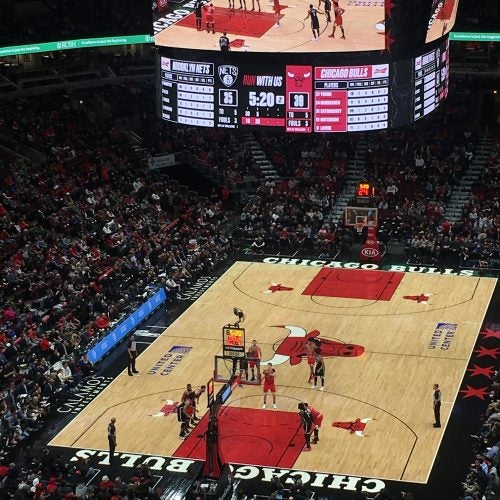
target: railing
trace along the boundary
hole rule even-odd
[[[461,271],[462,270],[469,270],[473,271],[479,275],[482,276],[482,275],[487,276],[496,276],[500,275],[500,267],[486,266],[488,267],[470,266],[460,266],[457,268]]]
[[[11,98],[28,97],[28,96],[44,94],[59,88],[70,89],[81,89],[97,87],[108,85],[120,85],[129,82],[137,82],[154,78],[154,68],[150,66],[151,72],[133,72],[123,75],[115,75],[106,67],[82,73],[63,73],[49,77],[43,76],[29,80],[20,81],[19,83],[12,82],[12,90],[7,82],[4,82],[5,91],[2,93],[2,97]],[[89,77],[81,78],[86,75]]]
[[[164,288],[161,288],[148,299],[144,302],[125,318],[124,318],[115,326],[102,338],[92,347],[87,352],[87,358],[93,364],[99,361],[111,350],[123,340],[125,336],[137,328],[149,315],[155,311],[168,299]]]

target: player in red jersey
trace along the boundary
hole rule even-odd
[[[310,371],[308,382],[309,383],[313,382],[314,374],[314,366],[316,361],[315,352],[316,348],[316,344],[310,339],[306,342],[304,349],[307,356],[307,361]]]
[[[341,29],[342,35],[340,38],[345,39],[345,35],[343,25],[343,20],[342,16],[345,12],[345,9],[341,8],[339,5],[338,1],[334,0],[333,0],[334,14],[335,18],[331,35],[329,35],[330,38],[334,38],[335,33],[337,25]]]
[[[247,351],[247,355],[250,359],[249,360],[249,366],[251,370],[251,381],[255,381],[255,368],[256,366],[259,373],[260,368],[260,360],[262,359],[262,355],[260,347],[258,345],[256,340],[253,340]]]
[[[308,405],[308,403],[304,403],[304,406],[311,416],[313,424],[313,430],[314,436],[311,444],[317,444],[319,441],[319,428],[321,427],[323,419],[323,414],[311,406]]]
[[[274,3],[273,8],[276,23],[274,26],[274,27],[279,28],[280,26],[280,21],[279,23],[280,17],[280,15],[281,7],[279,3],[279,0],[273,0]]]
[[[264,386],[263,390],[264,394],[263,403],[263,408],[266,408],[267,393],[271,392],[273,400],[273,408],[277,408],[276,401],[276,385],[275,387],[276,372],[271,363],[268,363],[266,367],[263,372],[264,382]]]
[[[211,29],[214,35],[215,33],[215,25],[214,16],[215,8],[212,3],[207,6],[206,5],[202,6],[206,13],[206,26],[207,32],[211,33],[210,32]]]

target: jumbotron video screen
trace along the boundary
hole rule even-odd
[[[389,50],[394,41],[406,37],[420,40],[420,45],[436,40],[450,31],[455,21],[458,0],[336,0],[153,0],[153,27],[156,46],[201,50],[219,50],[219,35],[226,33],[229,40],[231,51],[270,53],[336,53],[360,51],[378,51]],[[400,26],[399,19],[413,16],[414,11],[416,20],[410,19],[416,32]],[[399,12],[391,22],[392,13]]]
[[[158,113],[163,120],[193,126],[235,129],[268,128],[294,133],[336,133],[378,130],[408,125],[431,113],[448,94],[449,48],[446,32],[454,23],[458,0],[415,0],[409,4],[406,0],[313,0],[238,0],[158,0],[154,5],[154,28],[157,51],[157,77]],[[221,39],[227,36],[231,50],[222,50]]]
[[[447,34],[452,28],[455,23],[459,0],[433,0],[431,11],[431,13],[428,24],[427,29],[426,43],[431,42]]]
[[[385,18],[384,0],[368,0],[364,1],[346,0],[341,5],[333,0],[314,0],[312,12],[309,1],[283,0],[215,0],[211,2],[203,0],[193,0],[189,2],[170,0],[158,0],[157,17],[154,23],[155,44],[162,46],[176,46],[181,43],[184,48],[211,50],[217,50],[219,46],[210,24],[210,18],[214,19],[215,33],[226,32],[230,38],[231,50],[258,52],[335,52],[381,50],[385,48],[384,25]],[[314,23],[317,18],[320,38],[313,36],[310,26]],[[201,26],[196,24],[196,10],[202,17]]]

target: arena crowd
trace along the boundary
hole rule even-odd
[[[177,293],[227,258],[233,246],[224,229],[236,220],[235,237],[244,238],[255,252],[263,253],[304,251],[331,256],[351,245],[351,232],[331,222],[331,212],[344,184],[349,164],[361,142],[366,148],[365,178],[380,186],[378,205],[383,220],[396,221],[393,236],[407,243],[408,259],[427,263],[450,255],[463,266],[487,257],[489,267],[498,267],[499,234],[498,169],[499,140],[481,179],[490,188],[475,187],[460,221],[451,225],[444,217],[445,203],[473,160],[477,137],[465,126],[466,96],[455,89],[443,109],[415,128],[346,138],[255,135],[258,142],[277,170],[278,178],[265,180],[248,147],[240,147],[240,137],[218,131],[150,125],[155,102],[140,106],[150,89],[149,85],[107,87],[91,94],[65,93],[11,101],[0,116],[0,134],[15,154],[3,159],[0,198],[0,271],[2,312],[0,322],[0,456],[3,493],[15,498],[124,498],[156,498],[147,469],[138,470],[129,478],[109,478],[94,488],[85,489],[85,480],[92,472],[83,460],[75,466],[30,455],[24,449],[46,425],[53,407],[70,396],[79,382],[96,370],[85,357],[87,349],[158,286],[165,286],[173,302]],[[142,131],[148,131],[148,141],[153,153],[186,151],[223,176],[224,184],[208,198],[202,198],[155,171],[146,171],[132,142],[121,126],[128,121],[133,113]],[[493,386],[494,397],[478,440],[480,457],[467,478],[464,495],[474,499],[496,487],[497,425],[499,377]],[[244,179],[253,181],[256,192],[236,193],[235,186]],[[236,213],[231,212],[226,191],[233,191]],[[86,98],[100,104],[105,113],[85,104]],[[23,464],[13,461],[22,450]]]
[[[479,268],[500,268],[499,209],[500,188],[498,183],[499,143],[489,159],[487,168],[473,187],[460,219],[452,224],[446,217],[446,205],[453,190],[457,188],[472,162],[479,139],[474,131],[466,125],[468,121],[471,82],[466,81],[452,86],[448,100],[439,111],[414,126],[358,136],[337,142],[327,137],[301,140],[287,137],[278,139],[271,135],[261,138],[262,147],[277,167],[280,179],[263,179],[253,195],[245,200],[235,236],[257,253],[272,253],[278,251],[289,255],[304,250],[326,257],[337,255],[339,251],[348,250],[356,239],[353,231],[331,221],[332,209],[343,186],[349,162],[356,159],[355,153],[361,144],[365,148],[363,180],[376,186],[376,195],[372,202],[378,209],[385,242],[397,242],[405,245],[407,262],[414,264]],[[237,178],[246,175],[241,166]],[[358,205],[354,196],[350,206]],[[490,188],[483,189],[485,180]]]
[[[35,165],[26,157],[14,156],[3,161],[0,200],[0,269],[2,314],[0,321],[0,370],[2,397],[0,409],[0,454],[5,465],[3,485],[8,492],[14,492],[18,480],[27,479],[19,467],[9,467],[10,460],[42,429],[53,406],[69,397],[77,384],[96,370],[85,358],[85,352],[112,326],[144,300],[145,295],[160,286],[166,287],[173,302],[176,294],[203,273],[207,273],[230,253],[230,241],[221,230],[227,216],[219,199],[202,199],[155,173],[137,167],[139,159],[122,133],[112,128],[108,131],[91,125],[91,115],[84,111],[79,99],[65,95],[43,97],[13,102],[1,119],[0,134],[8,137],[12,147],[21,151],[24,146],[43,152],[43,163]],[[48,491],[42,477],[38,477],[37,490]]]
[[[476,440],[473,451],[474,455],[467,475],[463,483],[464,495],[464,500],[492,500],[499,497],[500,491],[500,480],[498,470],[500,465],[500,373],[497,369],[492,378],[491,392],[489,396],[490,401],[485,413],[485,419],[478,431],[471,436]]]

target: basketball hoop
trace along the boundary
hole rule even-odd
[[[362,234],[363,229],[365,225],[365,223],[363,222],[356,222],[355,225],[356,230],[358,234]]]
[[[356,216],[354,227],[355,227],[358,234],[362,234],[363,228],[367,225],[368,221],[368,220],[367,216],[362,215],[360,216]]]

